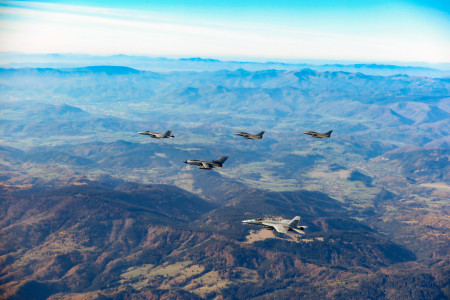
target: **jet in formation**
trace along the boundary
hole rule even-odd
[[[333,131],[334,130],[330,130],[324,133],[320,133],[313,131],[309,131],[303,133],[305,134],[313,136],[311,137],[320,138],[330,138],[331,134]]]
[[[174,138],[174,136],[172,134],[172,130],[170,130],[163,133],[159,133],[150,131],[146,131],[140,132],[138,133],[142,135],[147,135],[151,137],[152,138],[160,139],[163,138]]]
[[[223,156],[219,158],[220,159],[210,161],[198,160],[187,160],[183,162],[187,164],[199,166],[199,169],[209,170],[216,167],[222,168],[223,163],[228,159],[228,156]]]
[[[305,234],[304,229],[308,227],[298,225],[300,220],[300,216],[295,216],[292,220],[284,219],[280,221],[277,221],[269,219],[262,219],[262,218],[246,220],[242,221],[242,223],[247,224],[262,226],[266,229],[274,230],[280,233],[286,233],[289,231],[294,231],[301,234]]]
[[[262,139],[263,135],[265,131],[262,131],[256,134],[250,134],[245,132],[241,132],[234,134],[240,136],[241,136],[247,139]]]

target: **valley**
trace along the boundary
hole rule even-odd
[[[358,299],[372,297],[401,300],[404,295],[416,299],[444,299],[450,296],[449,176],[450,84],[447,77],[425,77],[414,70],[409,74],[361,74],[337,67],[268,69],[216,69],[220,62],[211,62],[209,70],[165,71],[109,66],[88,67],[0,69],[0,177],[0,297],[6,299],[135,298],[162,299],[260,299],[301,297],[307,299]],[[306,236],[283,235],[241,224],[241,220],[260,217],[291,218],[297,214],[308,227]],[[216,159],[224,154],[230,157],[221,169],[201,170],[183,163],[187,159]],[[154,140],[136,133],[143,130],[164,131],[173,128],[174,140]],[[232,134],[239,131],[256,132],[266,130],[263,140],[245,140]],[[309,130],[325,131],[334,129],[330,139],[315,139],[302,133]],[[181,67],[193,66],[193,62],[186,62]]]

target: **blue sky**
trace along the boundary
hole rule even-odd
[[[226,9],[235,10],[245,8],[267,10],[302,10],[306,9],[311,11],[318,10],[342,8],[347,10],[364,9],[370,9],[376,7],[389,5],[393,4],[398,5],[413,5],[419,7],[435,9],[448,12],[450,8],[449,1],[441,0],[412,0],[406,1],[384,0],[368,0],[364,1],[358,0],[283,0],[276,1],[258,0],[226,0],[168,0],[164,1],[140,0],[127,1],[107,0],[64,0],[62,1],[39,1],[39,2],[101,7],[118,8],[125,8],[148,9],[159,7],[165,9],[175,8],[216,9]]]
[[[48,53],[77,53],[103,55],[120,54],[177,57],[196,56],[218,58],[299,60],[304,59],[317,59],[383,62],[400,61],[423,62],[450,62],[450,1],[388,1],[384,0],[362,1],[329,0],[225,1],[176,0],[158,1],[107,1],[101,0],[87,1],[81,0],[69,1],[0,1],[0,52]]]

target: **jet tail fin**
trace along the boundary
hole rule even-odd
[[[174,130],[169,130],[165,132],[164,135],[165,137],[169,137],[172,136],[172,131]]]
[[[228,156],[223,156],[218,159],[214,161],[216,163],[220,165],[221,167],[222,165],[228,158]]]
[[[257,134],[255,135],[262,137],[265,132],[266,131],[262,131]]]
[[[334,131],[332,130],[330,130],[325,133],[323,134],[326,135],[329,137],[330,137],[332,132]]]
[[[293,228],[297,227],[298,224],[300,220],[300,218],[301,217],[297,216],[295,217],[288,223],[289,227],[292,227],[290,228],[295,227]]]

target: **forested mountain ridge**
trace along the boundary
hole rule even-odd
[[[193,297],[197,296],[210,297],[218,292],[227,298],[235,293],[243,297],[262,295],[288,295],[295,292],[310,297],[305,285],[319,294],[340,298],[339,294],[349,295],[350,290],[332,286],[338,276],[345,282],[356,282],[362,286],[369,285],[370,276],[378,274],[377,269],[389,268],[395,264],[415,260],[415,256],[408,250],[392,243],[368,227],[348,218],[348,212],[336,201],[322,194],[308,192],[268,193],[263,191],[246,193],[234,205],[215,209],[213,205],[174,187],[162,185],[140,185],[124,183],[116,188],[108,187],[108,183],[85,182],[59,189],[25,190],[9,187],[3,187],[1,237],[2,261],[1,286],[3,296],[42,298],[61,293],[76,293],[80,295],[103,295],[108,297],[130,294],[143,296],[147,293],[158,293],[167,296],[174,291]],[[289,216],[301,206],[305,222],[309,225],[308,236],[298,239],[296,235],[247,239],[255,234],[253,229],[240,224],[238,212],[259,213],[269,210],[276,215]],[[431,289],[429,284],[442,287],[441,277],[428,276],[419,284],[398,289],[397,293],[420,293],[436,298],[443,296],[439,289]],[[390,285],[403,278],[401,273],[395,272],[384,279]],[[381,291],[387,288],[386,283],[376,286]],[[254,204],[259,205],[259,211],[249,210]],[[364,295],[355,288],[353,295]]]
[[[386,67],[391,72],[409,71],[408,75],[380,73],[381,67],[362,66],[356,71],[305,66],[268,69],[254,68],[215,69],[222,62],[187,59],[186,65],[203,64],[202,71],[152,70],[109,65],[6,69],[0,70],[1,115],[0,120],[1,145],[0,150],[1,189],[0,212],[0,283],[4,297],[29,298],[35,295],[57,299],[73,297],[212,298],[333,298],[442,299],[449,296],[449,244],[448,200],[450,196],[448,152],[450,126],[449,79],[418,76],[417,70]],[[291,219],[297,214],[308,228],[305,236],[277,234],[241,224],[242,219],[266,217]],[[224,155],[230,156],[223,168],[207,171],[183,164],[186,159],[216,159]],[[173,128],[174,140],[156,140],[137,134],[142,130],[165,131]],[[263,140],[249,141],[233,135],[241,130],[254,133],[266,130]],[[315,139],[302,133],[310,130],[325,132],[333,129],[330,139]],[[368,69],[379,70],[369,74],[357,73]]]

